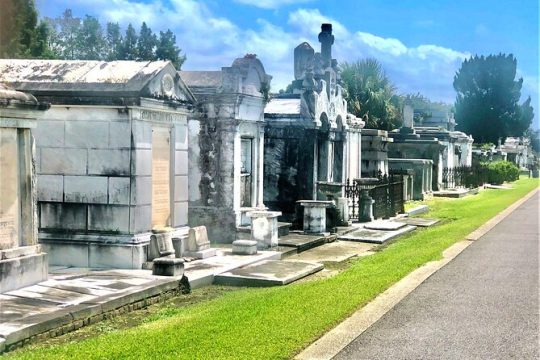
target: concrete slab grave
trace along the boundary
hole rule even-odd
[[[151,299],[162,296],[169,292],[177,290],[180,277],[170,277],[152,276],[149,271],[133,270],[96,271],[72,268],[68,271],[64,267],[59,274],[52,273],[49,280],[30,286],[0,294],[0,338],[4,340],[4,350],[10,350],[38,334],[52,336],[76,329],[86,324],[103,319],[106,313],[120,309],[128,311],[125,307],[129,305],[135,308],[144,306],[143,302],[151,303]],[[50,329],[54,331],[53,335],[49,334]]]
[[[367,256],[373,254],[372,249],[377,246],[376,244],[355,242],[338,240],[334,242],[310,249],[295,255],[291,256],[287,259],[295,261],[297,260],[315,262],[342,262],[355,257]]]
[[[343,235],[338,235],[338,240],[355,241],[374,243],[381,244],[385,242],[395,238],[403,234],[413,231],[417,227],[407,225],[397,230],[393,231],[373,230],[362,228]]]
[[[277,251],[259,251],[253,255],[242,255],[234,254],[230,248],[217,248],[217,256],[185,263],[184,274],[187,278],[192,289],[212,284],[214,280],[214,276],[227,271],[266,260],[279,260],[281,257],[281,253]]]
[[[417,206],[408,210],[406,210],[406,214],[409,215],[416,215],[428,212],[429,211],[429,207],[426,205],[420,205],[418,206]]]
[[[390,220],[376,220],[365,224],[364,227],[365,229],[376,230],[383,230],[392,231],[397,230],[405,226],[406,225],[404,223]]]
[[[269,260],[250,265],[217,275],[213,281],[217,284],[222,284],[240,286],[267,286],[286,285],[297,280],[319,271],[324,268],[323,264],[300,261]]]
[[[298,234],[292,233],[279,239],[279,246],[284,247],[292,247],[296,248],[298,252],[301,252],[314,247],[320,246],[326,242],[325,236]]]
[[[411,218],[407,217],[407,218],[396,219],[395,221],[404,223],[404,224],[416,226],[421,227],[429,227],[434,225],[438,223],[439,221],[438,219],[426,218],[413,217]]]

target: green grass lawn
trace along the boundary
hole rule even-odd
[[[81,341],[48,347],[40,346],[21,350],[7,354],[6,358],[37,359],[165,359],[286,359],[290,358],[356,310],[412,271],[429,261],[440,259],[443,250],[464,237],[492,217],[539,185],[538,179],[521,179],[513,184],[514,190],[486,190],[477,195],[459,199],[434,199],[428,202],[431,210],[426,216],[442,219],[440,225],[431,228],[418,230],[403,237],[373,255],[353,261],[351,267],[333,277],[274,288],[248,289],[225,293],[217,298],[196,304],[176,308],[168,307],[148,320],[145,324],[130,329],[111,332]]]

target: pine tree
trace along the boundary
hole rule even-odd
[[[139,33],[139,37],[137,42],[138,60],[156,60],[155,50],[157,43],[157,37],[153,34],[151,29],[147,27],[146,23],[143,22]]]
[[[79,56],[79,48],[77,42],[77,35],[79,34],[81,26],[81,19],[73,16],[71,9],[66,9],[61,17],[54,19],[55,27],[59,28],[57,40],[58,42],[58,47],[61,52],[61,57],[64,59],[77,59]]]
[[[32,45],[30,51],[32,57],[40,58],[53,59],[57,58],[57,54],[55,54],[49,46],[50,29],[47,23],[41,20],[35,31],[35,37]]]
[[[130,22],[127,29],[120,48],[118,60],[137,60],[138,56],[137,49],[137,35],[134,29]]]
[[[120,30],[120,27],[118,23],[114,23],[108,22],[106,30],[106,59],[110,61],[119,59],[121,45],[122,47],[122,41],[123,41]]]
[[[31,52],[35,38],[35,34],[37,23],[37,11],[33,0],[20,0],[19,3],[18,16],[20,19],[20,24],[21,28],[20,31],[19,42],[20,50],[21,54],[28,56]]]
[[[98,19],[92,16],[86,15],[77,34],[76,41],[77,52],[79,55],[78,59],[91,60],[102,60],[105,56],[105,41],[100,23],[99,23]]]
[[[185,62],[186,58],[185,56],[180,56],[181,49],[177,47],[176,42],[176,38],[170,29],[165,32],[160,31],[160,38],[157,46],[156,53],[156,58],[160,60],[167,60],[171,61],[178,71],[180,70],[183,63]]]
[[[9,57],[18,58],[32,58],[49,57],[53,54],[48,50],[47,29],[43,22],[38,23],[38,16],[34,0],[3,0],[0,9],[1,13],[0,26],[0,57],[9,58]]]

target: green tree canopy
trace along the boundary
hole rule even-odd
[[[44,58],[53,57],[48,45],[49,30],[45,22],[38,22],[38,14],[36,9],[34,0],[2,0],[0,8],[0,57],[5,58]]]
[[[532,148],[537,154],[538,155],[540,155],[540,129],[535,130],[531,128],[530,128],[526,131],[525,136],[530,139],[530,144]]]
[[[519,106],[518,115],[515,119],[515,123],[511,124],[511,130],[508,135],[515,136],[522,136],[528,130],[531,125],[534,118],[534,110],[531,104],[531,97],[529,96],[525,102]]]
[[[54,43],[53,48],[57,49],[60,58],[65,59],[78,59],[80,54],[80,49],[79,47],[80,43],[77,38],[79,36],[81,25],[81,19],[73,16],[71,9],[66,9],[62,15],[62,16],[51,20],[50,22],[54,29],[55,38],[51,39]]]
[[[118,23],[109,22],[106,26],[106,33],[105,37],[106,45],[106,60],[117,60],[120,54],[120,50],[123,40],[121,33],[120,27]]]
[[[180,70],[182,65],[185,61],[186,57],[180,54],[181,50],[176,44],[176,38],[174,34],[170,29],[165,32],[160,31],[160,35],[156,51],[156,58],[162,60],[170,60],[173,64],[177,70]]]
[[[483,143],[489,142],[497,144],[499,137],[503,141],[508,136],[522,136],[529,126],[532,120],[532,108],[529,102],[520,107],[518,103],[521,95],[522,79],[516,79],[517,60],[512,55],[498,54],[500,55],[476,56],[464,61],[454,78],[453,86],[457,93],[455,107],[456,111],[455,116],[458,129],[472,135],[476,142]]]
[[[176,44],[176,38],[173,32],[169,30],[160,33],[159,39],[146,24],[142,23],[139,34],[130,23],[126,29],[123,37],[119,23],[106,23],[105,31],[98,18],[88,15],[83,19],[74,16],[71,9],[66,9],[61,16],[54,18],[46,18],[42,21],[38,21],[38,13],[35,6],[35,0],[3,0],[0,9],[1,13],[0,24],[0,58],[47,58],[97,60],[170,60],[179,71],[186,58],[185,55],[181,55],[181,50]]]
[[[138,57],[138,50],[137,45],[138,37],[136,32],[134,28],[130,22],[127,28],[122,42],[120,47],[119,56],[119,60],[136,60]]]
[[[380,63],[374,59],[366,59],[351,63],[343,63],[341,76],[347,93],[348,110],[356,116],[361,117],[367,120],[366,127],[387,130],[391,130],[400,126],[401,120],[400,100],[395,87],[387,76]]]
[[[92,60],[103,59],[106,53],[105,48],[106,43],[101,26],[97,18],[87,15],[82,22],[82,24],[77,33],[76,46],[78,49],[79,59]]]
[[[156,60],[155,50],[157,43],[157,38],[155,34],[153,34],[151,29],[147,26],[145,22],[143,22],[140,30],[139,35],[137,42],[137,46],[138,58],[141,60]]]

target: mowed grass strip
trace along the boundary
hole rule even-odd
[[[495,215],[539,185],[538,179],[522,179],[513,184],[514,190],[486,190],[477,195],[460,199],[435,199],[429,202],[431,210],[427,216],[442,219],[441,224],[431,228],[418,230],[405,236],[374,255],[354,260],[350,268],[333,277],[276,288],[248,289],[227,293],[218,298],[189,306],[166,309],[145,324],[131,329],[115,331],[76,343],[22,350],[6,354],[9,359],[226,359],[288,359],[396,282],[415,269],[430,261],[440,259],[443,250],[461,239]]]

